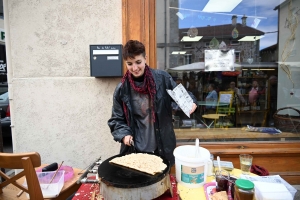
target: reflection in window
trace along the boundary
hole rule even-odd
[[[162,1],[157,1],[157,20],[157,50],[158,68],[167,70],[175,80],[180,80],[185,88],[197,97],[200,107],[193,117],[200,125],[205,122],[203,115],[224,113],[227,115],[222,117],[222,122],[219,117],[214,124],[214,127],[244,127],[248,125],[259,127],[277,127],[274,117],[278,109],[288,107],[300,109],[300,75],[299,64],[300,52],[295,49],[300,42],[299,29],[294,27],[293,21],[300,20],[300,14],[296,14],[295,9],[300,6],[300,1],[294,1],[291,6],[288,1],[257,1],[247,0],[239,1],[234,5],[209,5],[213,1],[179,0],[171,0],[165,5]],[[221,105],[213,111],[206,109],[213,106],[206,105],[207,98],[212,92],[210,86],[213,86],[219,98],[220,92],[233,91],[232,105]],[[207,67],[207,60],[208,50],[219,50],[224,53],[233,50],[232,60],[234,64],[234,70],[224,70],[227,64],[222,57],[213,58],[211,66]],[[298,33],[292,45],[287,41],[291,34],[291,30]],[[282,113],[291,116],[298,115],[294,110],[288,111],[286,110]],[[282,52],[290,52],[288,59],[283,60]],[[188,117],[180,114],[181,120]],[[298,130],[293,130],[300,133],[300,126]],[[284,65],[279,64],[284,61]]]

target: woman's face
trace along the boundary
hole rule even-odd
[[[235,88],[235,83],[233,82],[230,83],[230,88],[234,90]]]
[[[209,92],[210,91],[214,90],[213,89],[210,84],[208,87]]]
[[[134,59],[128,57],[125,61],[126,63],[127,69],[133,76],[137,78],[142,76],[143,75],[145,70],[146,58],[141,54],[136,56],[135,55]]]
[[[254,88],[258,87],[258,85],[257,81],[253,81],[252,85],[254,86],[252,87],[256,87]]]

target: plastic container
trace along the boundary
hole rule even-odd
[[[207,174],[208,170],[208,162],[212,162],[210,160],[210,153],[207,149],[200,147],[199,146],[199,140],[197,146],[197,139],[196,142],[196,146],[192,145],[185,145],[179,146],[175,149],[173,153],[175,157],[175,162],[176,178],[177,182],[182,184],[190,188],[197,188],[203,186],[206,181]]]
[[[59,171],[63,170],[64,172],[64,182],[65,182],[71,179],[74,175],[74,171],[72,167],[68,166],[61,166],[61,169],[60,167]]]
[[[35,172],[37,173],[38,181],[39,181],[42,192],[44,198],[54,198],[58,196],[60,192],[63,187],[64,183],[64,171],[58,171],[51,183],[50,182],[55,173],[55,171],[50,171],[52,172]],[[27,187],[27,182],[25,178],[24,187]],[[26,193],[27,198],[29,199],[29,195]]]
[[[71,179],[74,175],[74,171],[72,167],[68,166],[62,165],[59,170],[60,171],[65,171],[64,174],[64,182],[66,182]],[[36,172],[42,172],[42,168],[38,168],[37,170],[36,168]]]
[[[235,181],[234,192],[234,200],[253,200],[254,196],[254,183],[248,180],[243,179],[239,179]]]

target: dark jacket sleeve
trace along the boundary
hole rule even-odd
[[[190,96],[193,100],[193,104],[194,102],[197,106],[198,104],[196,97],[192,94],[194,93],[188,91],[188,92]]]
[[[115,141],[122,142],[122,138],[126,136],[127,135],[132,135],[132,131],[130,127],[128,126],[127,122],[123,108],[123,103],[121,99],[120,94],[121,82],[116,88],[113,96],[113,100],[112,113],[111,117],[108,121],[108,126],[110,127],[111,133]]]

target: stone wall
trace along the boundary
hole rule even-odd
[[[114,141],[107,125],[107,121],[111,115],[112,97],[115,87],[121,78],[98,78],[90,77],[89,44],[122,44],[122,0],[86,0],[80,1],[62,0],[58,1],[44,0],[28,0],[24,1],[14,0],[5,0],[4,5],[7,55],[8,61],[8,74],[12,128],[13,146],[14,152],[20,152],[35,151],[41,153],[42,163],[48,163],[64,161],[64,164],[80,168],[85,168],[100,156],[104,159],[119,153],[119,144]]]

